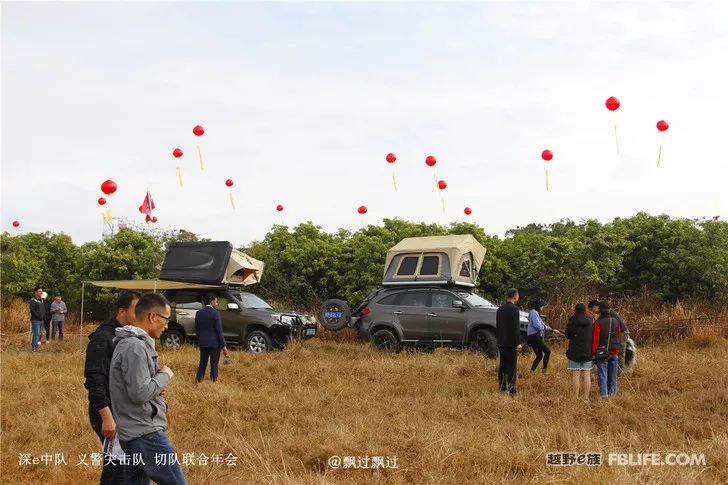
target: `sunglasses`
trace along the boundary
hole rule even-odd
[[[168,317],[166,317],[160,314],[156,313],[152,313],[152,314],[164,319],[167,323],[171,319],[171,315]]]

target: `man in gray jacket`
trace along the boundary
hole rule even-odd
[[[174,375],[167,365],[159,369],[154,339],[159,338],[166,328],[171,312],[170,304],[163,296],[152,293],[140,297],[135,309],[136,323],[116,329],[115,346],[109,373],[109,387],[119,442],[128,459],[125,469],[125,480],[127,484],[148,484],[150,479],[161,485],[187,484],[173,448],[165,434],[167,427],[167,404],[162,395]]]

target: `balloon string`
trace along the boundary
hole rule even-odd
[[[197,148],[199,157],[200,169],[203,170],[204,170],[203,158],[202,156],[200,144],[197,144]]]
[[[549,190],[549,174],[548,169],[545,170],[545,175],[546,187],[547,193]]]
[[[394,166],[392,166],[392,179],[394,191],[397,192],[398,190],[397,182],[395,173]]]
[[[660,142],[659,146],[657,162],[657,167],[661,166],[660,165],[661,157],[662,148],[662,145]]]
[[[232,209],[235,209],[235,205],[233,195],[231,191],[229,194],[229,198],[231,205]]]
[[[366,228],[366,224],[365,215],[363,214],[360,215],[361,223],[363,228]]]
[[[183,182],[181,170],[181,167],[178,165],[176,168],[179,187],[182,188],[183,186]]]
[[[439,191],[439,194],[442,208],[443,214],[444,217],[446,215],[445,210],[445,205],[444,198],[442,195],[442,191]]]
[[[617,124],[615,119],[614,124],[614,131],[617,154],[620,155],[619,142],[618,143]]]

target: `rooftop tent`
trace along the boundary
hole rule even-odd
[[[478,272],[485,256],[486,250],[472,235],[452,235],[450,236],[438,236],[406,238],[389,250],[387,254],[383,283],[385,285],[449,284],[475,287]]]
[[[250,285],[260,282],[264,268],[264,263],[249,256],[233,248],[231,243],[226,241],[214,242],[180,242],[170,245],[161,268],[160,279],[201,284],[229,284]]]

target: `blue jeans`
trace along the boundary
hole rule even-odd
[[[600,391],[602,397],[616,396],[618,388],[617,383],[618,363],[619,359],[618,355],[610,355],[606,361],[601,361],[597,362],[598,380]]]
[[[128,459],[128,463],[124,467],[124,477],[126,485],[149,485],[151,479],[160,485],[186,485],[186,481],[179,462],[170,465],[169,456],[176,457],[175,451],[163,431],[157,431],[129,441],[120,441],[121,446]],[[141,455],[143,464],[134,465],[134,454]],[[166,455],[166,462],[157,463],[157,459]]]
[[[42,320],[31,320],[32,334],[32,349],[35,350],[38,346],[40,342],[40,339],[44,323]]]
[[[52,331],[51,338],[55,340],[56,332],[57,331],[58,331],[60,340],[63,340],[63,334],[64,322],[65,321],[62,320],[58,321],[52,321]]]

